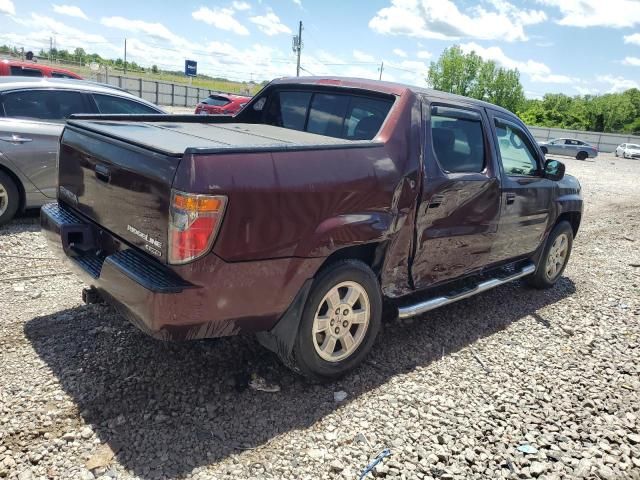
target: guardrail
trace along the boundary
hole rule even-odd
[[[178,84],[135,77],[128,77],[120,75],[106,75],[102,73],[98,73],[95,79],[98,82],[107,84],[117,87],[146,100],[162,106],[195,107],[199,101],[214,93],[221,93],[221,90],[214,90],[192,86],[184,84]]]

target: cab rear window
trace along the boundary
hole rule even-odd
[[[372,140],[380,129],[393,104],[393,98],[371,97],[338,93],[302,91],[280,91],[273,94],[268,100],[264,116],[265,123],[286,128],[332,137],[353,140]]]

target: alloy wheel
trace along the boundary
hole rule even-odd
[[[354,353],[362,342],[368,329],[371,313],[370,301],[366,291],[363,286],[356,282],[348,281],[336,285],[329,290],[320,303],[316,311],[312,327],[313,343],[317,354],[324,360],[330,362],[340,362]]]

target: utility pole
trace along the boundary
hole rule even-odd
[[[124,74],[126,77],[127,61],[127,40],[125,37],[124,42]]]
[[[384,66],[384,62],[382,60],[379,70],[380,74],[379,72],[379,80],[383,79],[382,78],[382,75]]]
[[[49,62],[51,62],[52,57],[53,39],[50,35],[50,41],[49,58]]]
[[[297,55],[297,61],[296,76],[300,77],[300,71],[301,69],[300,64],[302,45],[303,47],[302,40],[301,36],[303,27],[302,22],[300,20],[299,25],[298,35],[293,37],[293,50]]]

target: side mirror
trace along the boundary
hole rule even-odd
[[[549,179],[553,181],[559,181],[564,177],[565,173],[565,165],[561,162],[556,160],[550,159],[545,162],[544,169],[544,176]]]

